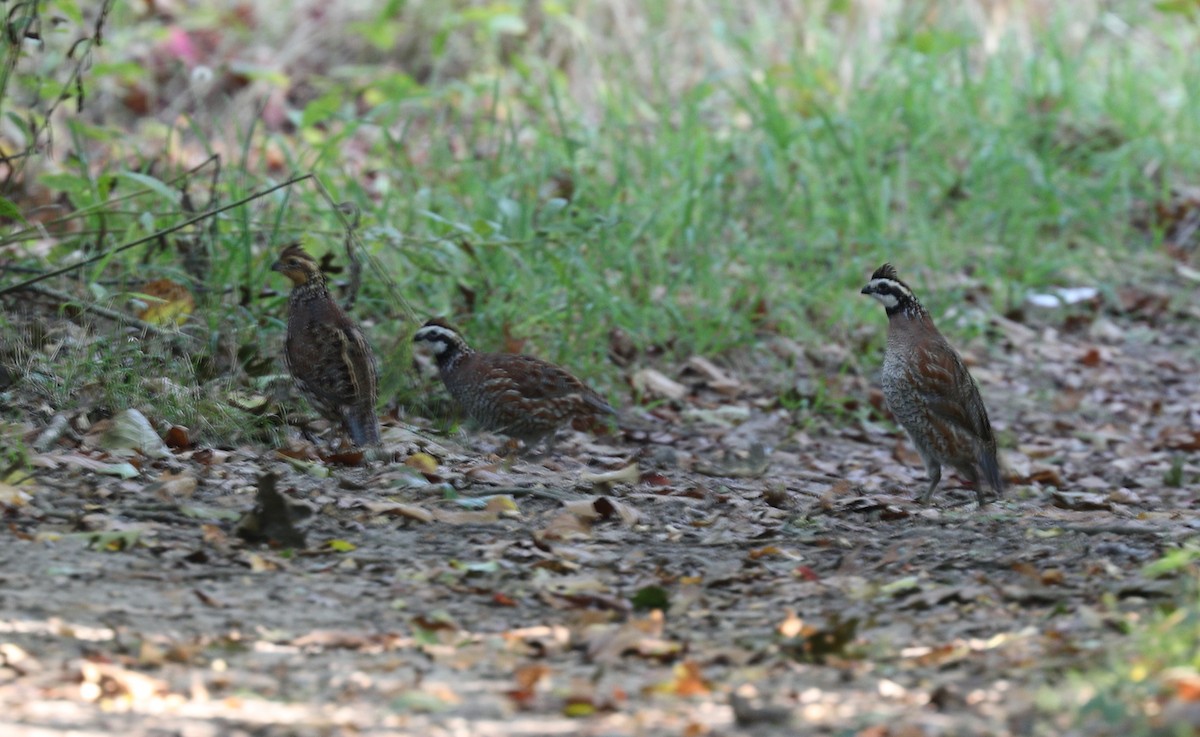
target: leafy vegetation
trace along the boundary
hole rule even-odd
[[[1145,574],[1182,581],[1183,595],[1147,618],[1134,614],[1129,615],[1131,642],[1106,658],[1101,666],[1075,674],[1066,690],[1046,690],[1041,697],[1041,708],[1048,713],[1076,715],[1089,734],[1170,737],[1195,733],[1195,722],[1186,713],[1196,702],[1200,687],[1200,568],[1200,550],[1193,546],[1174,549],[1146,567]]]
[[[762,592],[760,572],[784,593],[820,591],[831,622],[788,611],[774,640],[745,663],[787,656],[787,673],[803,680],[848,654],[871,653],[888,679],[909,660],[932,672],[1011,645],[1003,663],[1022,662],[1025,631],[977,636],[1018,605],[1048,620],[1073,606],[1078,628],[1042,632],[1036,653],[1066,651],[1068,666],[1038,663],[1036,677],[1099,661],[1037,705],[1060,732],[1174,734],[1167,705],[1195,701],[1200,635],[1194,548],[1181,548],[1143,574],[1172,576],[1157,613],[1118,598],[1134,574],[1113,563],[1101,573],[1062,569],[1053,539],[1079,533],[1059,517],[1024,515],[1036,494],[1071,512],[1186,508],[1199,437],[1183,419],[1185,367],[1174,353],[1156,353],[1163,374],[1126,397],[1124,418],[1092,405],[1078,367],[1113,369],[1096,382],[1106,392],[1135,372],[1142,354],[1112,344],[1062,347],[1014,401],[1041,411],[1024,426],[998,428],[1004,446],[1017,449],[1037,422],[1043,445],[1026,449],[1012,508],[970,517],[966,534],[1002,538],[1005,546],[958,552],[960,581],[942,579],[943,518],[928,514],[904,529],[905,511],[848,489],[893,459],[877,447],[876,408],[845,389],[872,369],[883,333],[878,307],[856,293],[883,260],[898,264],[956,344],[997,329],[1015,346],[1029,329],[994,315],[1019,316],[1029,291],[1092,284],[1111,297],[1130,281],[1155,282],[1171,265],[1163,250],[1171,197],[1200,175],[1200,91],[1194,61],[1200,18],[1195,2],[1001,2],[821,0],[750,4],[711,0],[380,3],[283,8],[253,3],[163,4],[51,0],[15,4],[7,18],[0,83],[0,499],[14,510],[30,498],[76,510],[74,481],[32,497],[40,428],[72,414],[82,436],[96,419],[137,408],[157,427],[185,425],[211,458],[238,444],[278,447],[290,408],[279,362],[287,286],[268,268],[281,246],[299,240],[325,262],[384,361],[384,403],[415,415],[434,413],[409,357],[410,334],[429,315],[448,315],[480,349],[522,349],[566,365],[624,406],[635,369],[709,356],[722,366],[746,361],[779,380],[772,399],[740,396],[739,419],[769,404],[786,410],[782,469],[802,470],[819,512],[795,513],[787,478],[766,481],[769,518],[732,478],[757,479],[767,466],[737,469],[735,454],[690,465],[718,481],[684,479],[667,444],[663,469],[632,477],[688,504],[653,518],[672,531],[629,559],[656,561],[654,577],[621,560],[611,600],[681,618],[679,588],[703,585],[688,555],[670,561],[659,543],[719,545],[763,539],[738,566],[747,589],[720,587],[725,612]],[[462,570],[496,585],[489,605],[523,622],[541,601],[591,605],[592,598],[527,597],[526,558],[501,561],[506,530],[548,549],[606,517],[587,500],[588,516],[508,528]],[[323,534],[397,529],[393,517],[424,524],[495,524],[519,506],[511,499],[478,517],[437,514],[410,503],[350,504],[321,518]],[[113,516],[151,514],[171,531],[181,559],[243,562],[209,509],[201,556],[191,528],[152,510],[108,504],[134,492],[114,485],[89,498]],[[447,470],[428,453],[384,482],[389,490],[474,478],[500,478],[489,469]],[[202,473],[153,482],[160,497],[244,493],[253,475],[248,462],[218,491]],[[781,336],[821,356],[820,376],[793,380],[800,353],[762,348]],[[1113,629],[1132,632],[1133,656],[1079,657]],[[595,649],[620,662],[631,643],[668,626],[660,616]],[[362,566],[393,562],[393,540],[364,536],[325,551],[375,547]],[[417,550],[421,584],[448,579],[437,548]],[[1112,554],[1136,568],[1165,533],[1139,528],[1140,546]],[[829,456],[866,446],[880,454],[845,474]],[[686,661],[672,687],[681,695],[711,690]],[[839,614],[879,585],[885,597],[862,620]],[[523,705],[549,671],[539,661],[512,694]],[[878,547],[878,560],[841,554],[856,534]],[[19,522],[85,525],[70,510],[43,520],[40,507]],[[368,261],[361,289],[353,287],[348,242]],[[580,565],[571,560],[528,575],[539,586]],[[1061,406],[1095,426],[1068,431],[1053,423]],[[786,545],[839,554],[797,564]],[[137,548],[140,532],[103,530],[120,542],[114,551]],[[900,598],[916,624],[887,629]],[[1114,447],[1120,433],[1157,437],[1139,447]],[[413,627],[432,646],[454,627]],[[64,449],[61,469],[95,468]],[[700,406],[686,408],[728,429],[731,422]],[[940,643],[939,617],[963,624]],[[893,709],[912,703],[889,681]],[[710,454],[718,444],[709,437],[686,452]],[[892,583],[844,575],[856,566]],[[1017,349],[1000,370],[1034,358]],[[853,515],[892,525],[881,534]],[[629,522],[630,539],[655,525]],[[315,474],[303,491],[324,495]],[[939,686],[929,701],[958,698]],[[855,687],[883,695],[883,682]],[[723,649],[709,664],[734,663]]]
[[[984,17],[982,5],[933,2],[872,17],[854,3],[808,3],[742,12],[732,5],[709,1],[701,14],[662,0],[641,5],[625,19],[602,3],[532,4],[522,10],[500,3],[384,4],[365,16],[329,14],[328,29],[305,46],[306,64],[291,61],[309,27],[228,5],[173,20],[125,6],[85,12],[69,0],[38,5],[39,43],[7,46],[5,114],[10,121],[32,120],[7,136],[30,153],[9,173],[6,196],[39,223],[5,233],[4,253],[28,266],[66,263],[84,253],[98,253],[263,190],[283,175],[309,173],[360,215],[358,233],[374,259],[358,309],[392,368],[405,363],[406,334],[427,314],[451,314],[480,346],[522,346],[571,365],[612,393],[619,389],[606,361],[609,333],[619,326],[646,360],[742,350],[776,331],[806,341],[862,346],[868,305],[852,297],[864,275],[886,258],[901,263],[942,311],[962,297],[999,312],[1018,308],[1027,288],[1119,279],[1117,267],[1153,244],[1131,225],[1130,208],[1197,172],[1198,110],[1186,50],[1198,31],[1190,16],[1134,3],[1065,9],[1047,3],[1018,18]],[[189,328],[203,344],[272,345],[281,328],[282,287],[265,269],[277,247],[295,238],[340,257],[340,219],[321,189],[307,180],[75,272],[94,300],[116,306],[150,278],[176,279],[203,298]],[[388,385],[403,397],[409,389],[401,366]],[[245,372],[229,371],[220,381],[244,385]],[[266,58],[259,52],[277,44],[286,52]]]

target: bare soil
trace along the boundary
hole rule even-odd
[[[1179,595],[1181,582],[1142,575],[1167,547],[1200,534],[1196,451],[1200,449],[1200,326],[1194,305],[1175,312],[1101,309],[1081,320],[993,321],[988,334],[964,346],[1002,439],[1010,489],[1002,500],[979,510],[973,492],[949,474],[929,508],[912,501],[926,481],[910,444],[883,415],[870,376],[836,375],[837,349],[808,349],[778,338],[719,375],[702,362],[668,374],[688,388],[688,397],[651,411],[627,408],[620,435],[568,435],[553,458],[505,465],[488,454],[500,441],[471,433],[443,439],[392,418],[384,423],[389,461],[354,467],[292,462],[269,449],[194,447],[142,462],[139,476],[120,480],[95,469],[114,460],[84,439],[65,438],[33,459],[40,473],[5,505],[0,544],[0,733],[7,735],[416,735],[431,736],[836,734],[875,735],[1011,735],[1068,733],[1067,716],[1038,711],[1034,699],[1075,669],[1100,665],[1126,645],[1125,622]],[[285,549],[239,535],[270,472],[305,545]],[[816,385],[834,399],[803,409]],[[752,367],[794,362],[783,375]],[[260,509],[259,527],[280,523]],[[29,419],[30,439],[44,428]]]

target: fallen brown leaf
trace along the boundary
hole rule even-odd
[[[653,397],[665,398],[675,401],[679,401],[686,397],[688,393],[687,387],[669,378],[659,371],[649,368],[644,368],[635,372],[631,380],[634,389],[639,395]]]

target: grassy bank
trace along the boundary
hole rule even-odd
[[[405,337],[427,313],[450,314],[481,347],[522,347],[567,364],[619,397],[623,380],[606,356],[614,327],[629,335],[642,363],[743,350],[773,333],[858,349],[881,339],[878,321],[856,290],[879,262],[893,260],[940,314],[964,300],[987,311],[1010,311],[1035,286],[1120,283],[1135,267],[1153,272],[1156,234],[1133,226],[1136,204],[1159,200],[1200,169],[1195,71],[1187,63],[1198,34],[1195,16],[1135,3],[920,3],[859,2],[742,4],[706,2],[364,5],[313,17],[259,7],[204,10],[182,18],[148,18],[117,7],[106,21],[106,42],[82,70],[87,102],[60,106],[53,123],[56,145],[30,158],[10,199],[56,197],[70,223],[47,240],[16,240],[4,252],[27,265],[64,264],[99,240],[108,248],[281,180],[309,170],[361,214],[359,234],[374,259],[357,309],[405,392]],[[283,285],[266,270],[278,245],[297,238],[342,260],[340,221],[316,188],[305,183],[260,199],[153,247],[135,249],[81,271],[84,298],[121,308],[145,280],[162,276],[186,284],[201,300],[191,320],[200,370],[198,380],[245,387],[282,333]],[[54,96],[22,76],[49,65],[61,80],[74,62],[60,54],[65,31],[15,67],[6,111],[43,108]],[[168,181],[214,152],[223,156],[214,188],[210,167],[188,181],[187,195],[122,171]],[[207,267],[189,270],[181,250],[207,255]],[[945,324],[950,333],[973,330],[979,319]]]

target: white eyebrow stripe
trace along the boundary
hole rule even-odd
[[[896,280],[888,278],[876,278],[871,281],[871,287],[875,289],[885,286],[892,289],[897,292],[910,298],[914,297],[913,292],[902,283]]]
[[[418,330],[413,339],[422,340],[433,340],[440,338],[451,342],[455,340],[457,336],[456,332],[441,326],[433,325],[429,326],[425,326]]]

